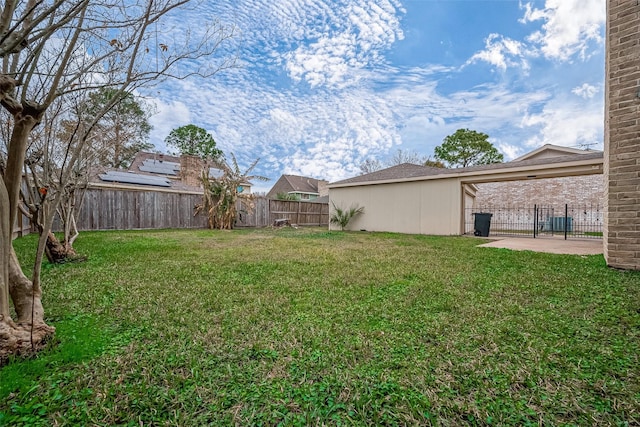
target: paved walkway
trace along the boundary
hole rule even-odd
[[[603,243],[602,239],[570,239],[566,240],[562,237],[553,237],[529,238],[525,237],[511,238],[512,237],[499,238],[489,243],[479,245],[479,247],[484,247],[505,248],[515,250],[528,250],[536,252],[544,252],[560,254],[589,255],[603,254]]]

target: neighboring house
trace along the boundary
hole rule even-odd
[[[321,197],[328,196],[328,182],[324,180],[294,175],[282,175],[267,194],[267,198],[272,199],[276,199],[278,194],[284,193],[296,196],[301,200],[313,200]]]
[[[562,208],[567,204],[574,207],[584,209],[597,209],[603,207],[604,187],[604,175],[597,174],[543,179],[530,179],[517,181],[497,182],[477,184],[478,191],[476,195],[474,208],[487,210],[495,207],[502,208],[521,208],[535,205],[558,209]],[[550,159],[568,155],[582,155],[589,154],[594,152],[547,144],[510,162],[511,163],[541,159]]]
[[[193,156],[174,156],[145,152],[139,152],[128,170],[106,170],[92,176],[79,211],[78,223],[84,229],[98,230],[111,229],[203,228],[207,227],[207,215],[196,215],[202,202],[203,189],[200,181],[204,165],[200,158]],[[219,176],[223,171],[212,168],[208,171],[211,177]],[[242,183],[242,192],[251,192],[251,183]]]
[[[575,154],[586,154],[596,152],[592,150],[588,150],[559,146],[551,144],[546,144],[536,149],[523,155],[511,161],[514,162],[525,160],[551,158]]]
[[[483,185],[490,183],[503,183],[526,182],[522,189],[503,190],[502,193],[520,192],[526,195],[534,195],[535,191],[530,183],[539,180],[562,178],[571,184],[584,176],[597,175],[600,180],[603,172],[603,152],[589,151],[567,152],[562,147],[546,146],[512,162],[453,169],[443,169],[411,164],[404,164],[329,184],[329,195],[331,203],[343,208],[357,205],[364,208],[364,213],[354,218],[349,228],[357,230],[384,231],[417,234],[452,235],[465,234],[465,212],[476,205]]]
[[[204,164],[200,158],[193,156],[175,156],[146,152],[139,152],[129,167],[128,171],[116,170],[109,170],[99,175],[97,180],[93,180],[92,185],[100,185],[100,183],[107,183],[123,185],[127,188],[134,187],[141,189],[152,188],[201,193],[202,187],[200,182]],[[250,193],[252,184],[246,181],[239,188],[239,192]],[[222,170],[215,168],[209,168],[209,176],[213,178],[221,176]]]

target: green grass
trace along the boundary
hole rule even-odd
[[[114,232],[83,233],[76,245],[79,253],[89,255],[88,262],[44,267],[44,303],[49,321],[57,328],[57,341],[35,359],[14,361],[0,370],[0,425],[452,425],[637,425],[640,421],[640,273],[607,269],[602,256],[567,256],[476,247],[478,239],[399,235],[388,233],[345,233],[291,228],[279,230]],[[26,269],[32,261],[34,236],[14,242]]]

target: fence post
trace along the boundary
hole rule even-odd
[[[567,231],[568,225],[568,204],[565,204],[565,208],[564,225],[564,239],[567,240],[567,235],[568,229]]]
[[[536,238],[537,229],[538,223],[538,217],[537,204],[534,204],[534,216],[533,233],[533,237]]]

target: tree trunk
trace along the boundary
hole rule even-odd
[[[24,275],[12,247],[12,228],[18,212],[19,195],[22,182],[22,171],[29,134],[33,128],[41,119],[44,109],[27,103],[22,105],[11,101],[5,94],[2,104],[14,114],[14,124],[7,152],[7,160],[4,175],[0,181],[0,353],[0,365],[10,354],[20,354],[39,349],[56,330],[44,323],[44,312],[41,302],[41,290]],[[8,300],[9,294],[18,316],[18,324],[14,323],[10,316]]]
[[[2,178],[0,175],[0,364],[6,356],[18,350],[20,337],[17,329],[10,316],[9,299],[9,280],[8,263],[11,246],[11,234],[12,232],[9,221],[9,201],[7,192]]]
[[[30,331],[25,328],[15,324],[11,318],[9,306],[10,286],[10,262],[12,251],[11,241],[12,229],[9,222],[9,197],[2,177],[0,175],[0,367],[8,356],[18,354],[27,353],[32,347],[32,343]],[[38,342],[42,343],[45,337],[41,335],[43,331],[39,330],[34,335],[34,339],[33,343]],[[52,331],[47,331],[44,333],[48,336]]]
[[[7,159],[4,180],[9,199],[9,225],[13,225],[18,212],[18,207],[23,167],[25,159],[29,134],[38,122],[39,122],[43,112],[32,106],[26,105],[23,112],[14,113],[14,124],[11,137],[9,142]]]
[[[29,331],[16,325],[10,318],[2,318],[0,321],[0,366],[2,366],[9,356],[22,354],[26,354],[32,349],[30,335]],[[45,342],[41,339],[38,344]]]
[[[65,263],[64,262],[76,260],[77,254],[71,245],[65,241],[61,243],[58,239],[53,232],[49,232],[47,237],[46,246],[46,250],[45,252],[50,263],[56,263]]]
[[[46,326],[44,320],[44,312],[41,301],[42,292],[39,286],[34,286],[32,282],[23,273],[16,256],[15,252],[11,250],[9,266],[9,289],[17,316],[17,323],[22,326],[29,327],[33,324],[38,327],[42,325]]]

